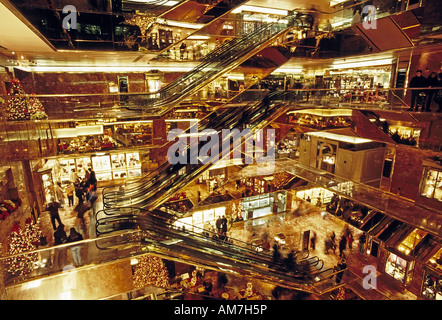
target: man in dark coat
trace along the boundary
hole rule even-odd
[[[428,87],[427,80],[422,74],[422,70],[417,70],[416,72],[416,76],[413,77],[410,82],[408,87],[411,88],[424,88]],[[411,90],[411,102],[410,107],[407,111],[418,111],[418,106],[416,105],[416,101],[419,96],[420,93],[425,92],[424,90]],[[421,107],[424,108],[424,105]]]
[[[344,271],[347,267],[346,260],[343,258],[342,258],[335,268],[335,271],[339,271],[338,272],[336,275],[336,284],[340,284],[341,281],[344,273]]]
[[[56,202],[54,198],[51,198],[51,202],[46,209],[50,213],[51,221],[52,225],[54,230],[56,230],[56,226],[55,221],[58,221],[59,225],[63,225],[63,223],[61,221],[59,214],[59,208],[62,206],[57,202]]]
[[[221,229],[222,223],[221,217],[218,217],[217,221],[216,219],[216,227],[218,233]]]

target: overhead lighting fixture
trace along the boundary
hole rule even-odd
[[[206,40],[210,39],[210,37],[205,35],[192,35],[188,37],[184,40]]]
[[[128,2],[133,2],[145,4],[153,4],[157,6],[174,6],[178,4],[179,2],[180,1],[172,0],[166,0],[162,2],[160,2],[157,0],[128,0]]]
[[[232,13],[240,13],[244,11],[249,12],[261,13],[268,14],[273,14],[277,15],[286,16],[288,15],[288,11],[286,10],[267,8],[254,6],[247,5],[243,5],[239,7],[233,10],[232,9]]]
[[[159,24],[163,24],[169,26],[179,27],[182,28],[193,29],[197,30],[206,25],[203,24],[193,23],[176,21],[172,20],[162,19],[161,18],[156,21]]]
[[[330,7],[334,6],[341,3],[348,1],[346,0],[331,0],[330,3]]]
[[[22,67],[23,70],[30,72],[67,72],[65,73],[73,72],[105,72],[109,73],[116,72],[114,73],[127,72],[148,72],[153,69],[166,72],[167,71],[184,72],[188,72],[193,69],[193,66],[186,67],[182,66],[181,67],[163,66],[154,67],[146,66],[107,66],[58,66],[54,67],[48,66],[31,66],[27,67]]]
[[[281,67],[271,72],[274,73],[302,73],[303,69],[301,68],[287,68]]]
[[[332,65],[332,69],[345,69],[349,68],[366,67],[373,66],[388,65],[392,64],[393,60],[393,59],[390,58],[388,59],[370,60],[357,62],[349,63],[336,63]]]

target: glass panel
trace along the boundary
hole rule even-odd
[[[407,269],[407,261],[392,253],[390,253],[386,263],[385,270],[386,273],[402,283],[404,283]]]
[[[398,247],[399,250],[407,254],[409,254],[411,250],[413,250],[415,247],[421,240],[425,236],[426,232],[422,230],[418,229],[415,229]]]

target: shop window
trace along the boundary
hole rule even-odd
[[[440,249],[439,249],[437,253],[431,258],[430,259],[428,263],[433,267],[436,269],[440,270],[442,273],[442,248]]]
[[[320,141],[318,142],[317,151],[317,168],[324,170],[331,173],[334,173],[335,171],[336,153],[337,145],[328,143],[326,142]]]
[[[423,282],[422,291],[422,296],[427,299],[430,300],[442,300],[442,278],[440,274],[437,274],[433,272],[426,271],[425,274]]]
[[[411,282],[412,272],[414,268],[414,261],[408,261],[404,259],[393,253],[389,253],[388,260],[387,258],[385,269],[386,274],[391,276],[405,285],[409,284]]]
[[[442,202],[442,170],[433,168],[425,168],[424,171],[423,180],[421,186],[421,195],[428,198],[435,199]]]
[[[404,241],[398,246],[398,249],[408,255],[416,246],[426,234],[427,233],[419,229],[415,229],[410,235],[406,237]]]
[[[379,242],[372,240],[371,242],[370,251],[369,249],[369,254],[375,257],[379,256],[378,255],[379,249]]]

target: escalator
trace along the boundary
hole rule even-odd
[[[116,191],[112,191],[107,188],[103,189],[103,200],[104,208],[110,208],[130,206],[134,206],[152,210],[157,207],[163,202],[195,179],[206,170],[212,166],[213,162],[218,161],[219,152],[211,154],[203,161],[201,161],[199,152],[206,144],[199,141],[192,145],[188,144],[183,153],[187,156],[187,161],[171,164],[167,161],[155,171],[147,176],[133,183],[126,185],[124,189]],[[200,121],[198,131],[202,133],[204,129],[211,129],[219,135],[221,135],[223,129],[244,129],[247,124],[250,134],[244,139],[251,138],[251,134],[265,127],[284,112],[286,111],[282,104],[269,102],[267,107],[267,102],[259,101],[255,101],[244,106],[215,112]],[[218,150],[224,150],[229,146],[229,154],[234,151],[230,149],[232,142],[231,138],[235,138],[234,134],[219,139]],[[281,98],[285,93],[275,93],[268,96],[267,100],[274,101]],[[193,159],[198,159],[197,164],[190,164]],[[182,170],[185,170],[185,174],[181,175]],[[194,132],[191,129],[187,132]],[[194,145],[198,142],[198,146]]]
[[[142,229],[143,235],[137,238],[136,242],[141,243],[142,250],[169,260],[179,261],[184,263],[202,266],[209,269],[251,277],[277,285],[309,292],[318,292],[320,284],[330,289],[331,281],[335,273],[332,269],[325,269],[323,261],[316,257],[309,257],[308,251],[299,252],[294,255],[292,270],[287,270],[285,261],[279,260],[273,261],[271,251],[257,251],[253,245],[234,239],[218,239],[215,234],[207,230],[190,230],[194,226],[189,225],[185,228],[178,228],[168,222],[167,213],[156,210],[149,212],[135,208],[105,210],[105,217],[98,219],[96,223],[97,234],[101,234],[134,229]],[[118,245],[128,245],[125,241],[121,243],[109,243],[101,245],[100,250],[109,250]]]
[[[189,72],[178,78],[160,90],[154,93],[130,96],[124,106],[129,109],[137,110],[141,110],[150,114],[155,114],[162,115],[166,113],[173,107],[212,81],[239,66],[253,56],[261,51],[273,42],[277,38],[288,32],[286,25],[282,23],[275,22],[263,25],[254,31],[242,37],[233,39],[225,43],[204,57],[201,64]],[[284,62],[290,58],[287,54]]]

